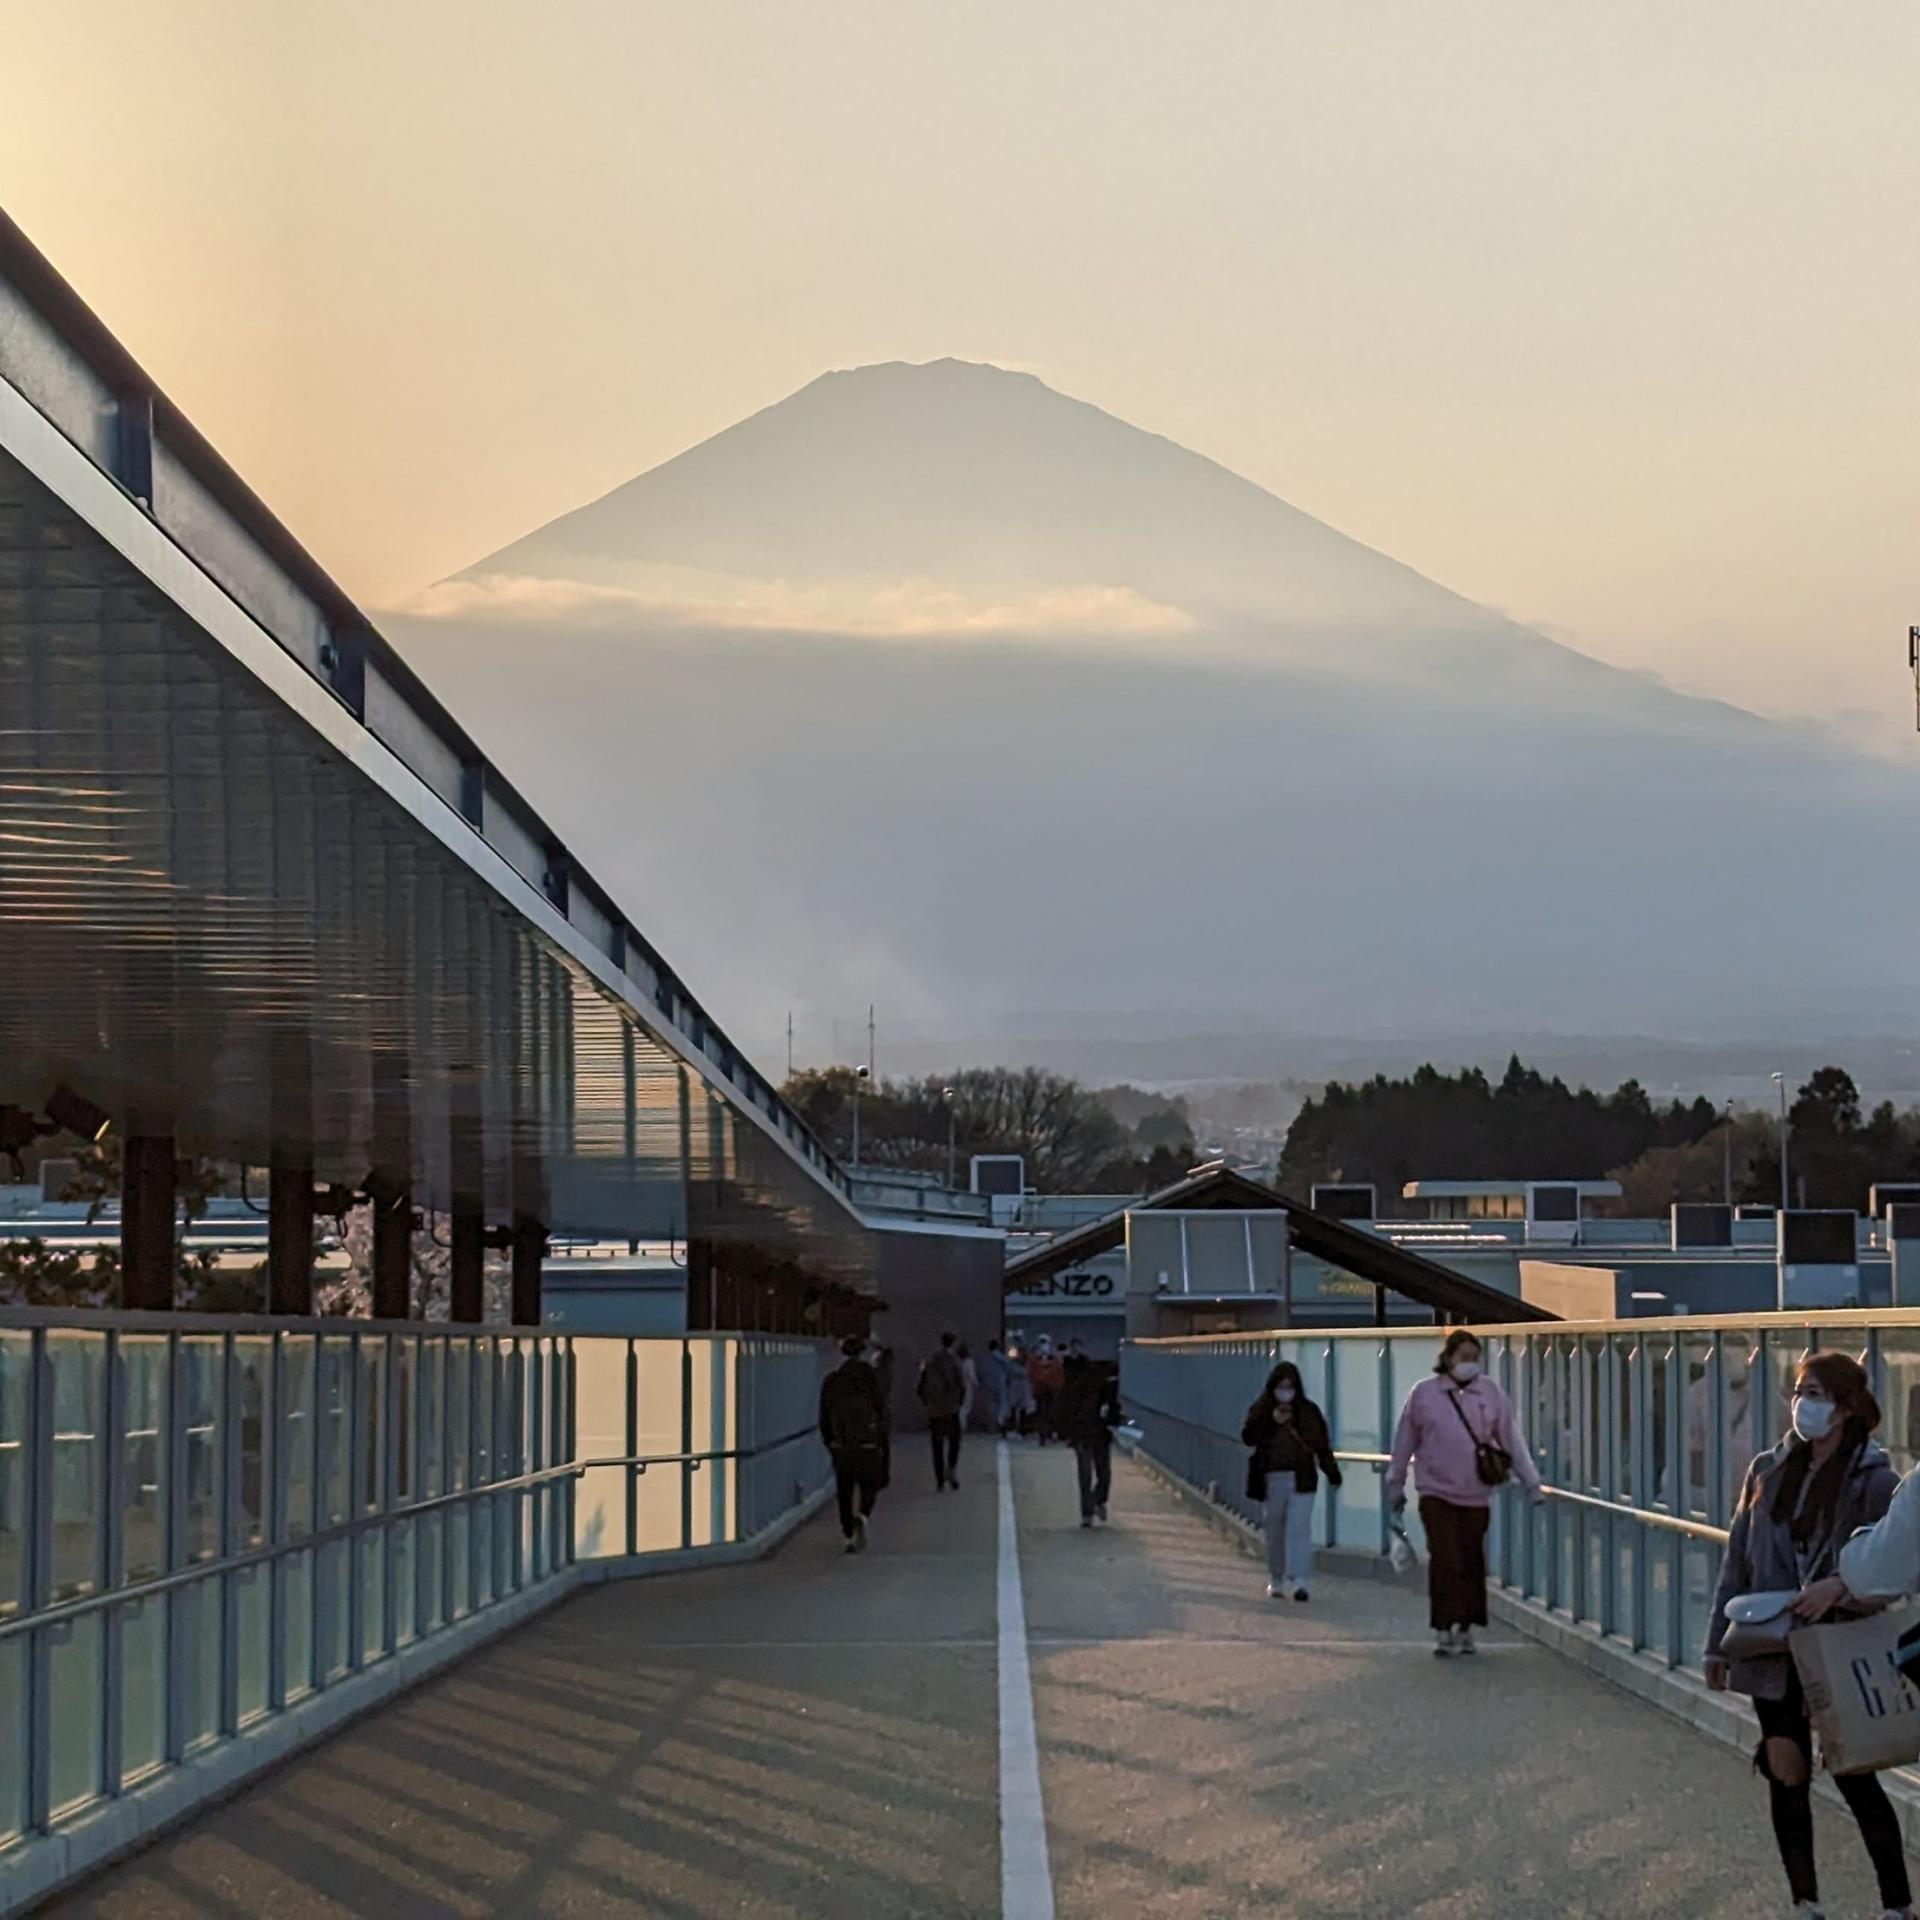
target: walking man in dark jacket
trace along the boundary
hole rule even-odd
[[[1056,1406],[1056,1421],[1061,1436],[1074,1448],[1078,1474],[1082,1528],[1106,1524],[1112,1474],[1112,1428],[1121,1423],[1122,1415],[1118,1400],[1117,1377],[1086,1355],[1078,1338],[1070,1341]]]
[[[937,1491],[958,1487],[957,1463],[961,1442],[961,1410],[966,1398],[966,1381],[961,1363],[955,1351],[956,1335],[947,1331],[922,1368],[917,1389],[928,1416]]]
[[[818,1426],[834,1466],[839,1516],[847,1553],[863,1552],[867,1544],[867,1529],[882,1481],[885,1458],[886,1414],[879,1377],[863,1356],[864,1341],[852,1336],[842,1342],[843,1363],[822,1382]]]

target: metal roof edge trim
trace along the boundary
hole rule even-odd
[[[232,595],[10,383],[0,379],[0,446],[106,541],[274,697],[313,728],[320,741],[352,764],[594,981],[648,1035],[688,1066],[734,1112],[751,1116],[763,1133],[856,1223],[865,1224],[849,1195],[804,1157],[766,1111],[744,1097],[715,1061],[648,1003],[632,997],[633,982],[438,792],[344,708],[329,688],[309,674]]]

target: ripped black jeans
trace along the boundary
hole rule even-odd
[[[1763,1738],[1754,1764],[1768,1782],[1773,1828],[1793,1900],[1818,1901],[1811,1788],[1813,1766],[1811,1728],[1798,1671],[1791,1670],[1786,1697],[1777,1700],[1753,1699]],[[1876,1773],[1835,1776],[1835,1784],[1854,1817],[1878,1879],[1882,1904],[1889,1909],[1905,1909],[1912,1897],[1899,1819]],[[1766,1759],[1765,1743],[1770,1738],[1786,1739],[1798,1748],[1806,1763],[1807,1780],[1795,1788],[1774,1779]]]

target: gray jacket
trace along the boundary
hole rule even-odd
[[[1727,1630],[1727,1601],[1743,1593],[1796,1590],[1804,1584],[1796,1562],[1789,1521],[1773,1517],[1772,1506],[1778,1477],[1798,1442],[1786,1438],[1751,1463],[1744,1481],[1715,1597],[1705,1652],[1715,1658]],[[1855,1457],[1837,1501],[1833,1524],[1825,1538],[1813,1544],[1808,1581],[1832,1572],[1840,1548],[1858,1528],[1872,1524],[1886,1512],[1898,1480],[1886,1452],[1870,1440]],[[1757,1698],[1779,1699],[1787,1693],[1790,1658],[1782,1655],[1732,1661],[1730,1676],[1732,1690]],[[1846,1612],[1834,1617],[1858,1617]]]

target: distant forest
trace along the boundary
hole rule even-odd
[[[865,1085],[860,1092],[860,1162],[865,1169],[898,1168],[945,1175],[951,1153],[955,1177],[964,1187],[973,1154],[1022,1154],[1029,1186],[1043,1193],[1085,1192],[1125,1194],[1151,1191],[1183,1177],[1195,1160],[1192,1126],[1183,1102],[1124,1086],[1092,1090],[1065,1076],[1038,1069],[968,1068],[949,1075]],[[855,1072],[845,1066],[797,1072],[781,1091],[842,1162],[852,1159]]]
[[[1618,1211],[1636,1217],[1662,1214],[1673,1201],[1720,1200],[1730,1175],[1733,1201],[1773,1203],[1779,1199],[1778,1116],[1749,1109],[1729,1113],[1703,1098],[1657,1106],[1633,1079],[1605,1094],[1544,1077],[1514,1056],[1497,1084],[1476,1068],[1451,1076],[1429,1065],[1402,1079],[1378,1076],[1362,1084],[1331,1083],[1302,1107],[1287,1134],[1280,1165],[1281,1185],[1298,1192],[1319,1181],[1372,1182],[1384,1208],[1412,1178],[1618,1179],[1625,1190]],[[1920,1111],[1897,1112],[1889,1102],[1864,1115],[1855,1082],[1841,1067],[1826,1065],[1801,1086],[1788,1112],[1788,1164],[1794,1204],[1864,1209],[1873,1182],[1920,1178]]]

